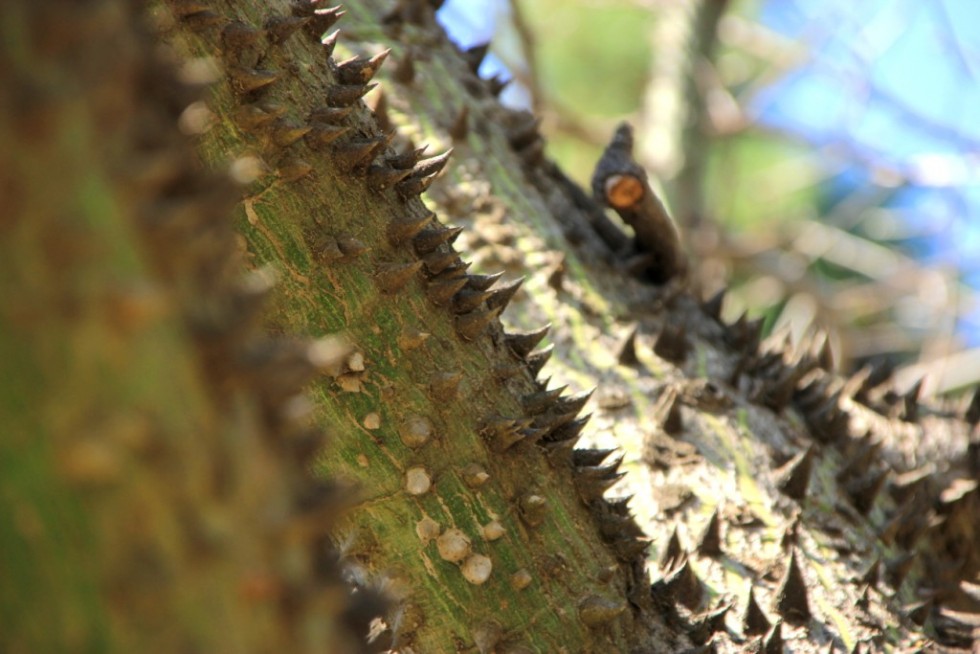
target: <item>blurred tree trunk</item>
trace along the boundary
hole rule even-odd
[[[718,26],[729,4],[727,0],[685,0],[662,3],[657,7],[657,20],[651,37],[653,69],[645,94],[641,120],[642,129],[641,156],[664,183],[677,220],[687,230],[696,230],[705,219],[705,193],[704,184],[710,140],[707,107],[714,55],[718,40]]]

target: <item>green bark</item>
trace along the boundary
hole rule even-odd
[[[934,640],[961,647],[969,633],[970,589],[959,586],[978,572],[975,440],[959,409],[942,413],[833,374],[818,347],[795,355],[782,343],[759,349],[757,325],[723,325],[679,284],[654,289],[623,276],[590,232],[597,207],[541,156],[543,144],[527,117],[504,111],[435,26],[428,3],[351,3],[331,60],[318,38],[332,20],[280,2],[205,6],[183,1],[153,8],[156,37],[176,54],[182,80],[217,79],[203,107],[170,78],[121,2],[88,4],[62,33],[67,6],[4,8],[3,68],[16,91],[3,99],[4,188],[13,189],[1,244],[5,288],[0,348],[17,373],[4,383],[0,571],[4,651],[352,651],[377,609],[368,590],[382,585],[393,600],[379,644],[405,652],[675,652],[703,644],[720,651],[778,651],[783,638],[798,652],[864,647],[901,652]],[[584,426],[583,404],[596,416],[584,431],[589,447],[621,447],[637,517],[653,541],[647,579],[642,541],[622,502],[601,499],[619,474],[601,449],[572,450]],[[364,64],[336,65],[352,53],[371,55],[393,49],[381,74],[388,112],[369,112],[356,97]],[[453,160],[420,201],[434,171],[411,159],[398,161],[410,142],[454,149]],[[340,523],[328,488],[304,473],[357,481],[355,504]],[[328,528],[358,592],[350,600],[339,587],[323,536]],[[548,356],[534,337],[509,334],[551,321],[555,349],[543,381],[537,377]],[[257,328],[257,298],[272,269],[278,279],[265,332]],[[454,245],[475,265],[468,272],[450,243],[429,247],[451,222],[468,227]],[[500,271],[529,277],[519,291],[475,274]],[[228,173],[247,184],[231,212],[223,201]],[[342,333],[348,347],[307,343],[267,332],[317,338]],[[394,142],[363,151],[385,123],[398,127]],[[84,57],[61,41],[70,34],[92,46]],[[321,450],[313,423],[329,426],[331,445]],[[318,368],[327,373],[303,398],[299,390]],[[194,168],[188,139],[212,173]],[[633,331],[634,358],[617,354]],[[881,558],[881,581],[864,573]],[[573,394],[599,384],[595,398]]]
[[[256,27],[289,8],[263,6],[223,16],[224,23],[191,35],[174,33],[170,43],[187,57],[221,57],[227,66],[256,63],[282,77],[262,91],[261,101],[285,108],[278,124],[249,132],[236,117],[255,96],[218,83],[209,104],[217,119],[201,140],[201,150],[211,165],[223,169],[244,156],[260,157],[271,172],[254,183],[237,218],[254,264],[275,266],[280,281],[275,314],[281,329],[316,334],[343,331],[356,357],[313,391],[319,416],[338,427],[335,450],[321,461],[325,472],[357,481],[362,497],[336,538],[368,580],[384,580],[402,602],[390,619],[396,644],[420,651],[445,651],[451,641],[470,647],[488,631],[508,647],[545,651],[629,651],[632,642],[642,642],[657,624],[627,610],[626,596],[637,587],[629,569],[602,540],[569,475],[571,439],[558,443],[559,436],[575,431],[576,397],[535,397],[543,390],[494,321],[480,325],[498,312],[493,295],[481,300],[480,278],[448,273],[434,276],[432,260],[424,263],[410,236],[398,235],[430,214],[414,193],[406,199],[395,189],[373,189],[368,163],[344,164],[345,142],[380,134],[371,116],[359,106],[340,124],[355,127],[332,147],[316,147],[314,132],[286,145],[275,136],[285,125],[327,127],[311,119],[337,81],[338,71],[324,66],[323,44],[302,34],[274,47],[262,35],[240,48],[230,47],[221,27],[234,19]],[[423,44],[426,61],[417,62],[417,80],[430,79],[413,108],[434,121],[439,107],[466,100],[455,80],[467,71],[459,58],[441,61],[451,46],[432,43],[422,29],[405,23],[399,43],[392,42],[392,59],[403,59],[411,42]],[[351,5],[343,22],[355,39],[380,38],[373,7]],[[500,159],[514,158],[505,139],[474,139],[480,147],[498,149]],[[516,167],[501,178],[518,198],[521,181]],[[440,287],[458,280],[459,294],[433,301]],[[301,161],[309,172],[293,181],[281,172]],[[354,238],[365,250],[343,257],[343,244]],[[458,553],[442,544],[459,535],[469,542]],[[410,478],[430,487],[415,494],[408,488]],[[459,306],[463,293],[476,298],[473,306]],[[490,480],[473,481],[473,470],[484,470]],[[539,443],[552,435],[557,442],[547,449]],[[487,579],[479,573],[484,565],[492,566]]]

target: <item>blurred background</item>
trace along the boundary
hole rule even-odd
[[[787,329],[796,340],[815,325],[828,331],[838,366],[846,373],[868,365],[897,368],[896,385],[901,392],[923,379],[922,395],[947,394],[980,380],[980,1],[965,0],[447,0],[437,16],[461,48],[492,44],[479,74],[511,80],[501,99],[512,106],[530,109],[542,118],[550,156],[586,188],[594,165],[618,121],[629,120],[638,130],[638,156],[658,183],[697,263],[695,281],[705,297],[728,284],[725,317],[765,317],[768,331]]]

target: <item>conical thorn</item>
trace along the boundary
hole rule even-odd
[[[412,278],[416,275],[423,265],[421,261],[414,261],[407,264],[389,264],[383,265],[375,276],[375,281],[382,293],[390,294],[398,291],[405,287]]]
[[[421,161],[416,164],[413,169],[411,175],[418,176],[422,177],[435,175],[442,171],[452,154],[453,150],[451,147],[441,155],[437,155]]]
[[[498,308],[493,310],[478,310],[457,316],[455,322],[457,334],[464,340],[471,341],[482,335],[487,327],[498,315],[500,311]]]
[[[525,361],[532,377],[536,378],[553,353],[554,348],[554,344],[550,344],[544,348],[532,352],[526,357]]]
[[[452,244],[463,230],[463,227],[450,227],[437,223],[435,223],[422,230],[413,240],[413,245],[417,254],[421,256],[427,255],[436,251],[439,246],[445,243]]]
[[[409,171],[395,169],[385,164],[372,164],[368,167],[367,174],[367,183],[369,187],[376,191],[381,191],[391,187],[405,178],[409,173]]]
[[[704,556],[719,556],[723,553],[721,543],[720,522],[717,509],[712,514],[704,531],[699,541],[697,548],[699,553]]]
[[[435,176],[425,177],[418,177],[412,176],[400,182],[395,187],[397,192],[404,198],[410,198],[414,196],[418,196],[429,188],[435,179]]]
[[[775,481],[780,491],[800,503],[806,497],[808,485],[812,469],[814,454],[814,447],[809,447],[803,452],[799,453],[774,472]]]
[[[486,43],[467,48],[462,54],[467,63],[468,67],[474,74],[478,74],[479,68],[487,54],[490,46],[490,41]]]
[[[369,58],[355,56],[336,64],[336,72],[339,83],[346,85],[366,84],[373,78],[390,53],[390,49],[387,49]]]
[[[807,596],[807,586],[795,550],[790,553],[789,561],[782,581],[776,594],[775,608],[784,619],[792,623],[806,623],[811,617]]]
[[[433,221],[436,215],[430,212],[422,216],[407,216],[389,222],[386,230],[389,243],[393,246],[398,247],[406,244],[411,241],[428,225]]]
[[[326,101],[329,106],[334,107],[347,107],[353,104],[364,95],[377,86],[377,83],[372,82],[368,84],[337,84],[329,86],[326,91]]]
[[[440,275],[428,282],[426,289],[426,294],[429,300],[437,306],[446,306],[451,302],[456,293],[466,285],[465,276],[444,278]]]
[[[250,93],[266,87],[277,81],[280,77],[278,72],[267,70],[253,69],[236,66],[232,66],[228,68],[228,74],[234,88],[240,93]]]
[[[521,332],[509,334],[505,334],[504,341],[509,348],[519,357],[523,359],[536,347],[552,327],[550,323],[541,328],[526,332]]]
[[[309,24],[312,20],[312,16],[272,16],[265,22],[264,27],[266,31],[268,40],[272,43],[276,45],[282,44],[287,40],[298,30]]]

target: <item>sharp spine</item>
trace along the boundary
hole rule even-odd
[[[468,275],[468,286],[474,290],[485,291],[489,289],[498,280],[502,277],[503,273],[502,272],[485,275]]]
[[[462,54],[467,63],[468,67],[473,74],[477,75],[480,67],[489,50],[490,42],[485,43],[465,49]]]
[[[619,348],[617,355],[617,360],[620,365],[629,366],[637,365],[639,362],[636,351],[636,340],[638,327],[634,327],[623,341]]]
[[[887,469],[876,473],[872,473],[852,479],[846,485],[846,490],[858,512],[865,517],[870,511],[876,498],[888,476],[889,472]]]
[[[403,170],[408,170],[410,175],[414,167],[428,148],[427,144],[417,148],[411,146],[403,153],[391,156],[387,158],[388,163],[393,167]]]
[[[509,348],[518,356],[523,359],[536,347],[549,331],[551,327],[550,323],[541,328],[527,332],[521,332],[505,334],[504,341]]]
[[[328,125],[334,125],[344,120],[352,111],[352,107],[333,107],[323,106],[314,109],[310,112],[309,119],[310,122],[321,123]]]
[[[692,611],[696,610],[700,604],[703,596],[703,587],[699,579],[691,566],[689,557],[685,553],[682,557],[682,563],[662,579],[670,597]]]
[[[453,312],[459,314],[468,313],[480,307],[491,294],[486,291],[479,291],[464,287],[453,297]]]
[[[496,97],[499,97],[502,91],[507,87],[511,80],[510,78],[504,78],[499,75],[495,75],[485,81],[491,94]]]
[[[712,513],[708,523],[699,541],[697,548],[700,554],[706,556],[719,556],[723,553],[721,543],[720,522],[717,509]]]
[[[377,86],[377,83],[372,82],[368,84],[337,84],[329,86],[326,91],[326,101],[329,106],[334,107],[347,107],[352,105],[364,95]]]
[[[277,146],[284,147],[288,147],[304,137],[313,129],[311,126],[298,124],[294,122],[280,119],[272,128],[272,140]]]
[[[245,104],[236,109],[234,116],[235,121],[242,130],[248,132],[256,132],[266,127],[278,119],[286,113],[285,108],[268,103],[259,102],[252,104]]]
[[[598,466],[611,454],[616,450],[610,449],[597,449],[591,448],[589,449],[578,449],[573,451],[572,456],[572,462],[575,467],[585,467]]]
[[[435,176],[425,177],[419,177],[411,176],[406,179],[398,183],[395,187],[397,192],[404,198],[408,198],[419,195],[428,189],[434,181]]]
[[[298,30],[309,24],[312,20],[312,16],[272,16],[265,22],[264,27],[266,31],[268,40],[272,43],[278,45],[283,43],[287,40]]]
[[[320,39],[322,50],[322,54],[328,64],[332,62],[332,56],[339,37],[339,31],[334,31],[334,32]]]
[[[669,570],[674,568],[681,559],[684,551],[680,542],[677,530],[675,526],[658,563],[661,570]]]
[[[782,624],[782,620],[777,620],[763,640],[763,649],[762,654],[783,654],[784,650],[783,640],[781,630]]]
[[[507,450],[525,438],[523,431],[527,425],[526,421],[502,418],[497,418],[492,420],[480,431],[486,439],[490,441],[491,445],[496,452],[501,453]]]
[[[525,411],[529,414],[534,415],[539,414],[555,406],[558,399],[566,387],[562,386],[555,389],[549,390],[544,390],[522,397],[522,404]]]
[[[239,50],[252,47],[262,39],[262,31],[255,28],[241,21],[232,21],[225,26],[221,34],[221,38],[223,45],[226,50]]]
[[[403,179],[409,174],[408,171],[400,170],[391,167],[385,164],[372,164],[368,167],[367,174],[367,183],[374,191],[381,191],[391,187]]]
[[[388,223],[387,230],[387,236],[389,243],[393,246],[398,247],[406,244],[416,237],[418,233],[433,221],[436,215],[430,212],[422,216],[409,216],[393,220]]]
[[[454,150],[451,148],[440,155],[436,155],[427,159],[418,162],[413,168],[411,174],[414,176],[426,177],[436,175],[443,170]]]
[[[375,280],[382,292],[388,294],[397,292],[406,286],[422,267],[422,261],[415,261],[407,264],[391,264],[383,265],[375,276]]]
[[[806,623],[811,617],[807,596],[807,587],[794,549],[791,553],[785,574],[778,590],[775,603],[776,609],[783,618],[793,623]]]
[[[624,476],[626,472],[619,472],[618,468],[622,461],[621,457],[609,465],[601,466],[575,468],[573,472],[573,479],[577,490],[584,501],[589,504],[601,499],[604,493]]]
[[[450,227],[436,223],[424,229],[413,239],[413,245],[417,254],[424,256],[434,252],[443,244],[452,244],[463,230],[463,227]]]
[[[727,288],[723,288],[702,304],[702,308],[706,314],[717,322],[721,323],[721,314],[725,297],[727,293]]]
[[[522,123],[516,126],[508,132],[507,137],[510,144],[515,150],[520,150],[530,145],[536,140],[540,140],[540,136],[538,130],[542,120],[527,112],[522,112],[526,114]]]
[[[753,588],[750,586],[747,602],[746,610],[742,621],[744,633],[748,635],[760,635],[765,633],[771,628],[771,623],[756,601]]]
[[[448,252],[434,252],[424,256],[423,259],[427,273],[432,276],[439,275],[448,268],[461,261],[455,252],[450,251]]]
[[[901,397],[902,407],[900,414],[900,418],[906,422],[914,423],[918,421],[919,414],[918,409],[918,401],[925,378],[919,380]]]
[[[289,159],[281,164],[277,170],[277,174],[281,182],[286,183],[297,181],[309,175],[313,170],[312,165],[301,159]]]
[[[546,347],[532,352],[527,356],[525,360],[532,378],[536,378],[543,367],[551,357],[554,347],[552,343]]]
[[[573,439],[577,440],[583,427],[588,421],[590,414],[576,420],[576,413],[561,413],[553,411],[549,411],[535,417],[534,427],[545,430],[548,442],[568,441]]]
[[[352,57],[336,64],[336,72],[339,82],[344,85],[365,84],[370,82],[390,53],[389,48],[371,57]]]
[[[426,290],[426,294],[429,300],[437,306],[444,306],[449,304],[457,292],[464,287],[466,282],[465,277],[458,277],[442,278],[437,276],[428,283]]]
[[[348,172],[367,166],[388,141],[383,137],[364,139],[354,139],[333,146],[334,158],[341,167]]]
[[[594,387],[586,391],[570,396],[564,398],[560,398],[556,405],[556,409],[559,413],[577,415],[582,409],[597,389]]]
[[[680,404],[678,399],[677,390],[668,387],[657,401],[654,407],[654,418],[661,426],[666,434],[675,435],[683,431],[682,416],[680,410]]]
[[[337,241],[339,248],[345,256],[354,257],[368,250],[369,249],[363,242],[349,234],[342,234],[337,236]]]
[[[810,447],[795,456],[774,472],[777,486],[779,490],[789,497],[800,502],[806,497],[808,485],[812,469],[814,454],[814,448]]]
[[[491,308],[500,308],[502,312],[507,306],[521,287],[525,279],[524,276],[492,291],[490,295],[487,299],[487,306]]]
[[[310,18],[310,22],[306,26],[306,31],[313,37],[318,39],[339,20],[346,14],[341,5],[333,7],[320,9],[318,0],[295,0],[291,4],[291,12],[293,16]]]
[[[279,73],[274,71],[248,68],[236,66],[230,66],[228,72],[232,84],[238,92],[248,94],[264,88],[277,81],[280,77]]]
[[[457,316],[455,322],[457,333],[465,340],[471,341],[482,335],[489,324],[496,318],[499,313],[499,309],[493,310],[479,310]]]

